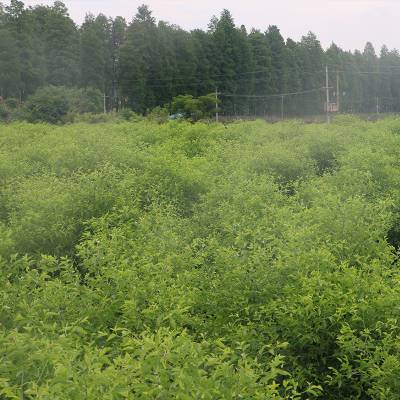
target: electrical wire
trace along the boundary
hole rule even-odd
[[[284,93],[278,94],[258,95],[250,95],[236,94],[218,93],[218,95],[222,95],[224,97],[231,97],[252,98],[260,98],[281,97],[294,96],[298,95],[312,93],[318,92],[322,90],[325,90],[325,88],[316,88],[318,89],[313,89],[295,92]]]

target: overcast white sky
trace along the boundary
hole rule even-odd
[[[146,0],[65,0],[71,16],[77,23],[81,23],[86,13],[91,12],[96,14],[101,12],[109,16],[121,15],[130,21],[138,6],[143,3],[148,4],[153,11],[155,17],[178,25],[186,29],[201,28],[206,28],[211,17],[220,13],[223,8],[230,9],[237,25],[243,24],[248,28],[254,27],[264,30],[270,25],[277,25],[285,38],[290,37],[298,41],[303,34],[311,30],[317,35],[324,47],[329,46],[332,40],[344,49],[362,49],[368,40],[372,42],[377,50],[385,43],[390,48],[400,48],[400,0]],[[25,4],[29,5],[42,4],[50,4],[54,1],[44,0],[24,0]]]

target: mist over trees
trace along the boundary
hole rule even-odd
[[[341,111],[348,112],[400,111],[400,53],[383,46],[378,55],[371,43],[367,42],[364,50],[352,52],[343,50],[333,43],[327,50],[323,49],[317,37],[311,31],[297,41],[282,36],[277,26],[271,25],[264,31],[253,29],[249,31],[243,26],[237,27],[229,11],[224,9],[218,17],[213,17],[205,31],[198,29],[189,32],[167,22],[157,21],[148,7],[142,4],[130,22],[121,17],[111,18],[104,15],[86,15],[84,22],[78,27],[70,17],[64,3],[57,1],[51,6],[26,7],[22,1],[12,0],[6,5],[0,4],[0,95],[4,98],[14,98],[23,102],[39,88],[50,85],[99,90],[106,96],[107,109],[127,107],[142,114],[155,107],[171,103],[173,97],[180,95],[204,96],[217,90],[221,93],[221,111],[226,114],[253,115],[275,114],[280,113],[281,93],[308,92],[285,97],[285,112],[291,115],[317,114],[324,108],[325,64],[329,65],[332,102],[336,101],[336,77],[339,76]]]

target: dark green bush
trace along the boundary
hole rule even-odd
[[[142,117],[133,111],[129,109],[125,108],[126,109],[122,109],[119,113],[119,115],[123,120],[130,121],[138,121],[142,119]]]
[[[12,110],[17,108],[19,105],[20,104],[18,100],[14,98],[6,98],[4,102],[7,107]]]
[[[28,120],[31,122],[44,122],[55,123],[62,122],[70,110],[70,104],[66,88],[60,87],[46,87],[38,90],[34,95],[30,96],[25,105],[28,115]]]
[[[11,113],[10,109],[7,106],[4,102],[0,102],[0,121],[2,121],[6,122],[9,120]]]
[[[147,115],[147,117],[150,121],[159,123],[159,124],[167,122],[169,113],[167,109],[163,107],[156,107],[150,111]]]
[[[191,120],[196,121],[202,118],[207,118],[211,116],[215,111],[215,96],[211,94],[206,96],[201,96],[196,98],[191,95],[180,95],[173,98],[171,106],[171,112],[174,114],[182,114],[186,118]]]
[[[102,108],[102,97],[101,92],[96,89],[75,89],[53,86],[49,86],[38,89],[37,92],[29,97],[25,105],[26,116],[29,122],[38,122],[59,123],[72,122],[74,114],[92,113],[101,112]]]

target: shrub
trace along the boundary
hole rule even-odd
[[[90,88],[84,89],[69,89],[67,96],[68,96],[70,103],[70,110],[78,114],[89,113],[97,114],[103,112],[103,95],[98,89]]]
[[[16,109],[19,105],[19,101],[17,99],[13,98],[7,98],[4,102],[7,107],[12,110]]]
[[[115,115],[111,114],[97,113],[93,113],[87,112],[89,113],[77,114],[79,115],[74,115],[73,121],[76,122],[80,122],[92,124],[103,123],[114,121],[116,120]]]
[[[68,95],[68,91],[62,87],[50,87],[38,89],[36,93],[28,98],[25,107],[28,113],[28,120],[31,122],[42,122],[57,123],[63,120],[70,110],[70,105]]]
[[[261,121],[228,125],[185,122],[162,124],[147,119],[126,123],[120,114],[100,115],[88,113],[78,117],[91,123],[104,116],[110,123],[94,125],[83,122],[56,127],[44,124],[12,123],[1,126],[0,146],[0,398],[51,399],[206,399],[311,400],[398,399],[400,395],[400,313],[399,304],[400,137],[396,118],[373,123],[345,118],[329,125],[295,123],[267,124]]]
[[[10,110],[5,103],[6,102],[0,102],[0,121],[5,121],[5,122],[9,120],[11,114]]]
[[[171,112],[175,114],[182,114],[187,118],[196,121],[202,118],[206,118],[211,116],[215,111],[215,100],[214,96],[210,94],[211,95],[203,96],[196,98],[191,95],[182,95],[174,97],[172,101],[171,108]]]
[[[159,123],[159,124],[167,122],[169,113],[167,109],[163,107],[156,107],[147,114],[147,118],[151,121]]]
[[[28,121],[33,122],[63,123],[68,122],[73,122],[73,113],[80,114],[90,112],[101,112],[101,101],[102,95],[97,89],[72,89],[63,87],[49,86],[38,89],[36,93],[29,97],[25,105],[26,112]]]
[[[129,109],[125,108],[126,109],[122,109],[118,114],[123,120],[130,121],[139,121],[143,118],[142,117],[133,111]]]

